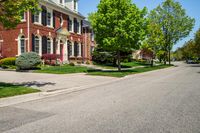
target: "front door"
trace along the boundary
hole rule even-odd
[[[60,60],[63,62],[64,51],[63,46],[65,45],[61,44],[60,45]]]

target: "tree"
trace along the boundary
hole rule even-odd
[[[160,51],[163,49],[164,39],[163,33],[162,32],[160,26],[151,20],[151,19],[150,17],[149,23],[147,27],[148,27],[147,30],[148,28],[147,32],[148,31],[147,37],[142,46],[143,49],[147,49],[153,53],[151,61],[151,66],[153,66],[153,60],[159,52]]]
[[[89,18],[92,24],[92,26],[96,35],[96,42],[108,51],[112,51],[117,53],[118,70],[121,71],[121,53],[124,52],[128,52],[135,48],[139,48],[141,40],[143,40],[145,36],[146,32],[146,17],[145,19],[146,12],[146,8],[142,10],[138,9],[135,4],[132,4],[131,0],[101,0],[99,6],[98,4],[98,8],[97,12],[91,14]]]
[[[28,10],[32,11],[33,12],[36,10],[34,9],[38,9],[38,0],[0,0],[0,25],[2,25],[6,28],[12,28],[16,27],[19,22],[20,24],[21,19],[21,15]]]
[[[199,59],[200,57],[200,27],[199,29],[195,34],[195,39],[194,37],[195,45],[195,51],[194,51],[197,55]]]
[[[163,33],[164,37],[165,44],[164,45],[166,53],[168,52],[168,56],[169,64],[171,63],[171,51],[174,45],[183,38],[187,36],[188,36],[194,25],[195,21],[194,19],[186,15],[186,13],[185,9],[183,9],[179,2],[176,2],[172,0],[165,0],[164,2],[155,9],[151,11],[151,18],[155,20],[155,22],[161,26],[161,29]],[[167,57],[167,53],[165,56],[165,62],[166,64]]]

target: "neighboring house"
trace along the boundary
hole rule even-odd
[[[37,53],[41,56],[44,54],[60,54],[60,60],[65,63],[77,61],[82,62],[86,60],[90,60],[91,58],[90,52],[88,52],[88,47],[92,46],[86,41],[84,41],[86,28],[82,28],[83,26],[83,20],[86,18],[78,12],[78,0],[40,0],[39,4],[42,10],[40,13],[33,14],[28,11],[22,15],[22,23],[18,24],[16,28],[8,30],[0,26],[0,55],[7,57],[12,57],[21,55],[23,53],[32,51]]]
[[[94,50],[96,44],[94,38],[94,33],[91,26],[90,22],[86,20],[84,20],[83,23],[83,42],[85,45],[83,46],[84,48],[83,56],[85,60],[83,61],[91,61],[92,59],[92,53]]]
[[[133,57],[133,59],[139,60],[140,59],[147,60],[151,60],[153,57],[153,53],[151,51],[147,50],[143,49],[145,50],[137,50],[132,53]]]

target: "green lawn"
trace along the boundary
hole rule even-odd
[[[72,66],[68,65],[58,66],[46,66],[41,68],[43,69],[34,71],[37,73],[43,73],[58,74],[62,74],[79,73],[87,73],[89,75],[109,76],[114,77],[123,77],[132,74],[140,73],[144,72],[151,71],[159,69],[161,69],[166,68],[171,66],[165,65],[163,65],[151,67],[147,65],[146,67],[144,64],[144,67],[136,68],[131,68],[132,65],[132,67],[135,66],[141,66],[141,64],[131,63],[128,63],[124,64],[131,67],[126,67],[131,69],[120,71],[119,73],[117,70],[115,70],[104,71],[100,70],[92,69],[86,67],[80,66]]]
[[[41,70],[37,70],[34,72],[39,73],[43,73],[58,74],[63,74],[78,73],[83,73],[87,72],[88,68],[87,67],[77,66],[64,65],[62,66],[46,66],[41,68]]]
[[[132,61],[134,62],[121,63],[121,67],[124,68],[128,68],[140,66],[147,66],[150,64],[140,62]],[[94,65],[99,66],[106,69],[117,69],[117,66],[113,66],[113,64],[102,64],[94,63]]]
[[[39,92],[39,90],[30,88],[29,87],[25,87],[20,85],[16,85],[5,83],[0,82],[0,98],[8,97],[13,96],[25,94]]]
[[[138,68],[127,70],[121,71],[121,72],[113,70],[109,71],[103,71],[93,70],[89,70],[87,74],[90,75],[104,76],[117,77],[123,77],[128,75],[133,74],[141,73],[155,70],[162,69],[170,67],[169,65],[159,65],[161,66],[148,67]]]

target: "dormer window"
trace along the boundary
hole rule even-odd
[[[60,4],[63,4],[63,0],[60,0]]]
[[[74,0],[74,10],[77,11],[77,0]]]

